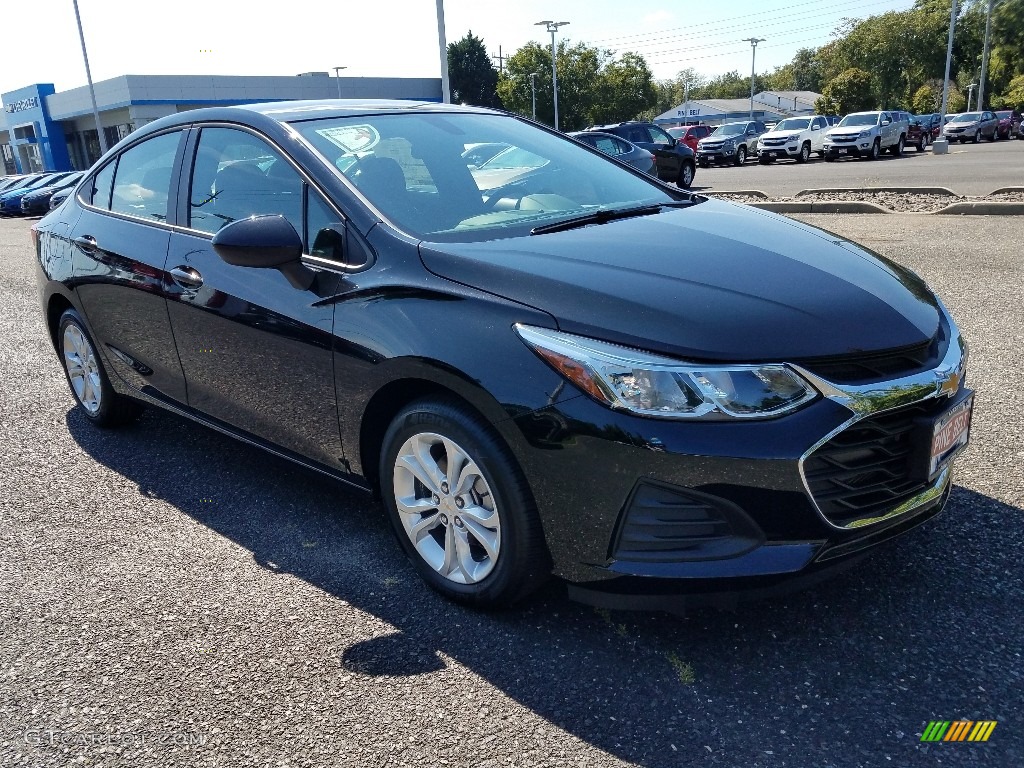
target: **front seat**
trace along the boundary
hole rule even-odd
[[[392,158],[372,156],[360,159],[354,174],[350,177],[355,185],[373,203],[386,203],[389,209],[405,213],[407,190],[405,176],[399,164]]]

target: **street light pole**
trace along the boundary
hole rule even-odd
[[[971,111],[972,100],[974,89],[977,88],[977,83],[971,83],[968,87],[967,112]]]
[[[535,23],[540,27],[542,24],[551,35],[552,68],[553,90],[554,122],[554,129],[559,131],[558,99],[557,82],[557,74],[555,34],[558,28],[570,23],[565,21],[557,22],[547,20]]]
[[[750,101],[750,110],[749,119],[753,121],[753,110],[755,83],[755,75],[756,47],[759,42],[766,41],[763,39],[753,37],[751,38],[744,39],[745,42],[750,42],[752,47],[752,71],[751,78]]]
[[[83,56],[92,105],[92,109],[97,132],[102,154],[105,154],[108,148],[104,133],[101,126],[93,82],[91,76],[91,72],[88,59],[86,45],[77,0],[73,0],[73,4],[80,37]]]
[[[340,71],[348,68],[345,66],[340,66],[338,67],[333,67],[336,74],[337,85],[338,93],[338,98],[341,99],[342,97],[342,93],[340,79]]]
[[[980,110],[984,110],[984,95],[990,44],[991,15],[993,4],[993,0],[988,0],[986,16],[986,20],[981,69],[979,84],[977,108]]]
[[[436,6],[439,50],[441,69],[442,103],[451,103],[451,97],[449,79],[447,48],[444,17],[443,0],[436,0]]]
[[[536,122],[536,90],[535,79],[539,73],[535,72],[529,75],[531,84],[532,98],[532,119]]]

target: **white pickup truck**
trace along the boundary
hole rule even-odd
[[[824,136],[829,126],[825,116],[811,116],[809,117],[793,117],[782,120],[771,130],[760,137],[758,144],[758,161],[762,164],[768,164],[778,159],[793,158],[798,163],[808,162],[812,153],[824,155]]]
[[[909,130],[909,122],[904,113],[891,113],[887,111],[872,111],[848,114],[833,128],[826,133],[824,143],[824,160],[833,161],[842,156],[866,157],[873,160],[878,158],[882,151],[887,150],[895,156],[902,155]]]

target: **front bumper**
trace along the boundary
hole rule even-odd
[[[872,145],[876,139],[869,137],[867,138],[857,138],[856,140],[847,142],[830,142],[826,141],[823,147],[824,154],[831,157],[848,156],[857,157],[870,154]]]
[[[947,342],[926,369],[889,381],[860,385],[836,385],[800,368],[823,396],[806,408],[779,419],[745,422],[668,422],[611,411],[582,395],[515,419],[531,447],[521,459],[534,487],[557,574],[569,580],[574,597],[603,606],[651,607],[650,601],[670,603],[680,595],[748,593],[752,588],[784,587],[826,575],[860,557],[873,547],[928,520],[941,510],[951,489],[951,460],[930,478],[918,477],[919,443],[932,424],[973,394],[963,386],[967,350],[949,319]],[[911,425],[880,439],[879,455],[902,453],[894,472],[906,471],[907,477],[880,484],[887,497],[876,503],[860,486],[852,496],[842,489],[851,477],[864,478],[868,464],[823,481],[836,484],[823,490],[820,468],[811,465],[827,450],[859,430],[890,429],[886,422],[910,412]],[[865,455],[863,462],[875,462],[878,456]]]
[[[788,143],[784,145],[766,145],[763,141],[759,146],[758,157],[768,157],[777,159],[792,158],[799,156],[802,144],[800,142],[792,143]]]
[[[696,153],[696,159],[698,163],[705,164],[713,163],[734,162],[737,154],[736,148],[728,149],[721,147],[710,149],[699,147]]]

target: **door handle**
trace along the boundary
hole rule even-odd
[[[203,285],[203,279],[200,273],[193,268],[186,266],[179,266],[170,270],[170,275],[175,282],[185,288],[197,288]]]
[[[94,253],[98,248],[98,244],[96,239],[89,235],[84,235],[73,238],[74,244],[80,248],[84,252],[88,254]]]

